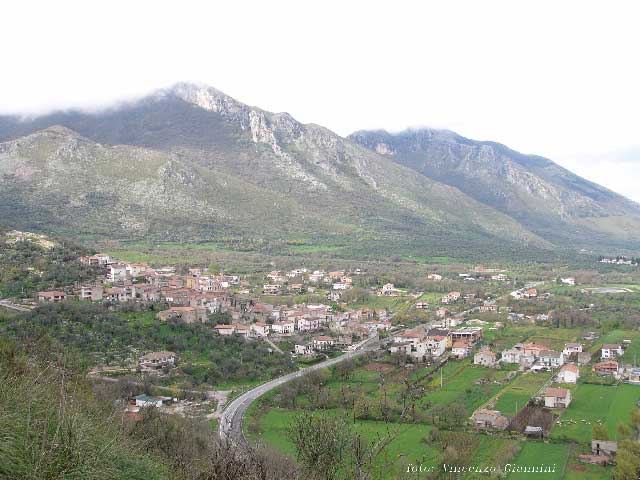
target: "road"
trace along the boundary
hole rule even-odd
[[[3,299],[1,300],[0,301],[0,307],[2,307],[10,309],[21,312],[27,312],[31,311],[31,309],[26,307],[25,306],[16,304],[8,300]]]
[[[219,419],[219,434],[222,440],[229,440],[239,446],[246,446],[248,445],[242,431],[242,425],[245,413],[251,403],[264,394],[290,381],[301,377],[309,372],[332,366],[346,360],[377,349],[379,345],[378,336],[374,336],[360,343],[358,348],[342,355],[322,362],[298,371],[287,374],[258,386],[246,392],[235,399],[225,408]]]

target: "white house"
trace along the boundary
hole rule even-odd
[[[326,350],[331,348],[335,344],[335,340],[331,337],[327,336],[319,336],[313,339],[313,348],[316,350]]]
[[[522,354],[522,350],[517,348],[511,348],[503,351],[502,350],[500,362],[505,363],[511,363],[516,364],[520,363],[520,361]]]
[[[272,324],[271,329],[273,333],[280,334],[290,334],[294,332],[295,328],[295,322],[291,321],[283,321],[281,322],[276,322]]]
[[[552,368],[556,368],[561,367],[564,363],[564,359],[562,353],[550,350],[545,350],[540,352],[539,357],[539,364]]]
[[[577,383],[577,379],[579,378],[579,368],[574,364],[567,364],[562,367],[557,375],[556,379],[558,383],[574,384]]]
[[[480,365],[488,367],[492,367],[496,366],[496,353],[492,352],[488,347],[482,347],[474,356],[474,365]]]
[[[382,295],[393,296],[396,292],[396,290],[394,284],[390,283],[384,284],[381,290]]]
[[[256,336],[265,337],[269,334],[270,330],[270,325],[262,322],[256,322],[256,323],[250,325],[251,332],[255,334]]]
[[[568,357],[583,352],[583,347],[581,343],[566,343],[562,353],[566,357]]]
[[[601,348],[601,359],[609,359],[618,357],[623,355],[623,347],[619,344],[604,344]]]
[[[294,353],[298,355],[311,355],[315,352],[314,351],[311,345],[296,344],[294,347]]]
[[[551,408],[567,408],[571,401],[571,393],[568,389],[560,388],[548,387],[544,393],[544,403],[546,407]]]
[[[108,275],[107,276],[107,280],[112,283],[118,282],[119,281],[123,281],[127,279],[127,266],[124,264],[117,263],[109,265]]]
[[[214,329],[218,334],[223,335],[231,335],[235,333],[235,328],[233,325],[219,324],[214,327]]]
[[[561,283],[572,286],[575,286],[576,282],[574,277],[568,277],[566,278],[561,278]]]
[[[452,346],[452,355],[459,359],[466,358],[469,354],[469,347],[467,343],[462,341],[455,341]]]

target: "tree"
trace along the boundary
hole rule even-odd
[[[597,424],[593,426],[592,431],[592,437],[593,439],[602,440],[608,440],[610,439],[608,430],[605,425]]]
[[[350,442],[351,432],[346,422],[342,418],[315,413],[305,412],[296,417],[288,430],[288,436],[295,446],[298,460],[303,470],[304,478],[323,480],[331,480],[336,478],[338,471],[344,463],[346,450]]]
[[[614,478],[617,480],[636,480],[639,478],[640,470],[640,443],[630,440],[624,440],[620,442],[616,457],[616,466],[614,470]]]

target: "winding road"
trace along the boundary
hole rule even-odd
[[[380,343],[377,336],[373,336],[362,342],[352,351],[346,353],[338,357],[332,358],[312,366],[284,375],[260,385],[244,393],[229,403],[223,411],[219,419],[219,435],[222,440],[228,440],[239,446],[248,446],[248,443],[244,436],[242,429],[242,424],[246,411],[253,401],[264,394],[294,379],[299,378],[312,371],[323,369],[363,354],[369,351],[373,351],[378,349]]]

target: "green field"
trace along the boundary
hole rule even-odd
[[[539,390],[552,375],[549,373],[525,373],[518,376],[514,381],[501,391],[498,394],[494,408],[500,411],[505,415],[512,416],[524,406],[532,396],[536,394]]]
[[[431,442],[427,437],[432,427],[420,424],[388,424],[378,421],[356,421],[355,430],[370,440],[390,433],[397,435],[385,452],[384,458],[380,459],[379,464],[389,464],[383,478],[424,478],[407,473],[407,466],[420,464],[433,467],[437,469],[441,468],[442,456],[442,448],[440,444]],[[261,415],[257,420],[256,410],[252,409],[247,420],[259,424],[259,432],[246,433],[250,440],[264,442],[295,459],[295,447],[288,439],[287,429],[297,413],[294,411],[274,408]],[[510,456],[517,450],[517,440],[467,433],[458,434],[473,447],[469,460],[464,460],[464,464],[475,465],[500,465],[511,460]],[[462,478],[484,478],[479,475],[467,475]],[[340,411],[332,410],[326,414],[341,414]]]
[[[587,384],[579,384],[573,394],[572,402],[561,418],[561,424],[555,426],[550,436],[555,439],[570,440],[583,443],[590,442],[592,435],[592,429],[600,420],[607,428],[612,439],[616,437],[616,425],[621,421],[627,423],[629,419],[629,413],[640,398],[640,387],[634,385],[622,384],[618,386],[607,386]]]
[[[506,477],[510,480],[525,480],[539,477],[551,480],[561,479],[565,478],[564,473],[569,451],[569,446],[565,444],[552,444],[533,441],[525,441],[521,449],[511,463],[516,466],[521,467],[538,467],[543,466],[554,470],[552,473],[536,473],[512,472]]]

